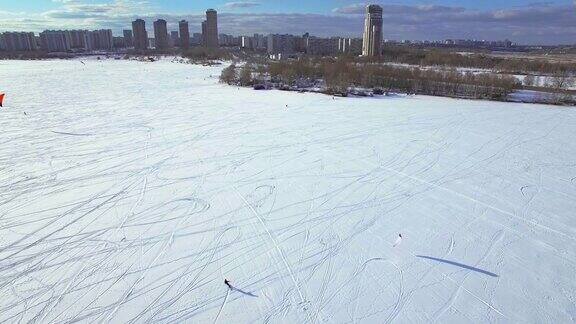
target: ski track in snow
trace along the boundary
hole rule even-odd
[[[67,322],[190,323],[262,322],[273,323],[374,323],[483,322],[564,323],[576,321],[576,177],[576,110],[567,108],[423,97],[337,98],[321,95],[252,90],[221,85],[217,82],[222,67],[201,67],[162,60],[154,63],[84,60],[80,68],[75,61],[0,61],[1,89],[10,95],[0,114],[0,286],[0,322],[44,323]],[[238,290],[226,289],[222,278],[229,278]],[[400,232],[403,244],[391,247]]]

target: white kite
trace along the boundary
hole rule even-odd
[[[402,235],[400,234],[398,234],[398,237],[393,245],[393,247],[395,247],[399,245],[402,241]]]

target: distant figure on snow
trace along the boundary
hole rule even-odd
[[[229,289],[233,289],[233,288],[229,280],[227,279],[225,279],[224,282],[228,287]]]
[[[286,109],[288,109],[288,105],[286,103]]]
[[[393,246],[394,247],[398,246],[402,241],[402,235],[400,234],[398,234],[398,237],[395,242]]]

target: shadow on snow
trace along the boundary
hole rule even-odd
[[[488,275],[492,277],[499,277],[497,274],[481,269],[467,265],[460,263],[443,259],[427,256],[420,255],[416,255],[417,257],[431,260],[440,262],[445,263],[463,268],[477,272]]]
[[[235,287],[232,287],[231,289],[232,291],[236,291],[242,294],[252,297],[258,297],[258,295],[256,295],[250,292],[247,292]]]

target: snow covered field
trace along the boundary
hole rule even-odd
[[[274,323],[330,322],[401,323],[442,322],[463,323],[567,323],[576,321],[576,110],[546,106],[446,99],[430,97],[333,98],[325,95],[243,89],[217,84],[220,67],[205,67],[165,62],[91,61],[0,62],[0,90],[8,94],[0,116],[0,322],[51,322]],[[400,232],[404,239],[398,247],[391,247]],[[223,278],[228,278],[237,289],[227,290]]]

